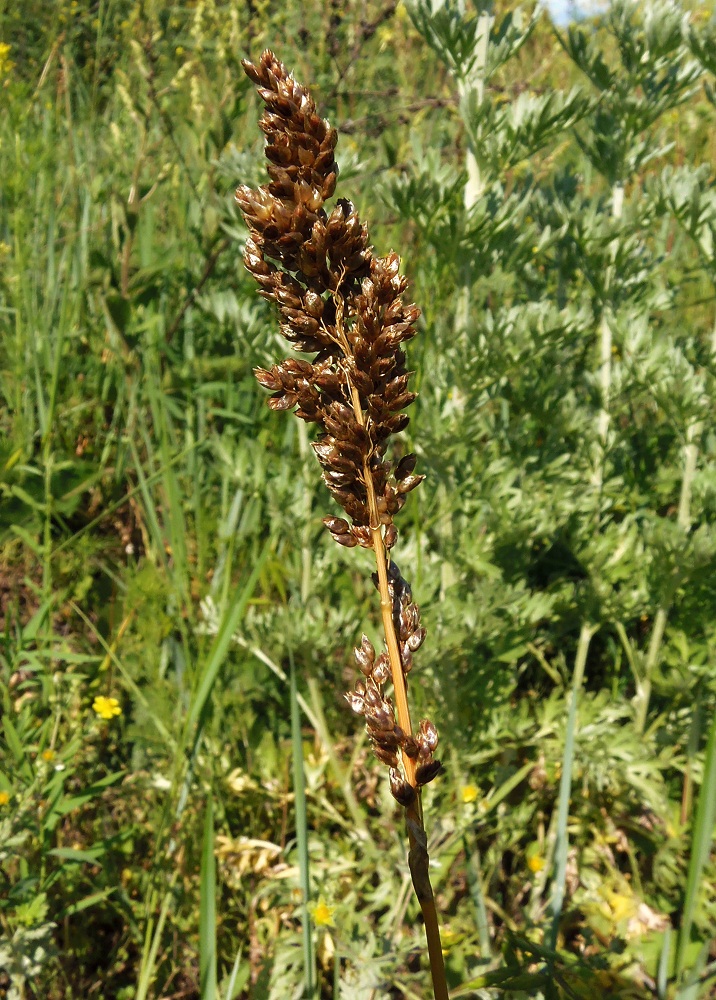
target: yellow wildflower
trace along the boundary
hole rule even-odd
[[[626,886],[624,891],[616,891],[611,889],[607,889],[604,894],[611,911],[611,916],[616,923],[630,919],[636,914],[638,907],[638,902],[635,896]]]
[[[453,946],[461,940],[461,935],[445,925],[441,930],[441,938],[442,952],[444,956],[447,956]]]
[[[546,863],[544,858],[540,854],[535,854],[528,858],[527,863],[529,870],[536,874],[543,870]]]
[[[324,926],[333,926],[333,915],[335,911],[335,907],[328,906],[323,900],[320,900],[313,909],[313,918],[315,925],[319,927]]]
[[[92,707],[96,714],[101,718],[105,720],[109,720],[113,717],[121,714],[122,710],[117,699],[112,697],[100,696],[95,697]]]
[[[44,762],[50,763],[54,760],[55,756],[55,752],[52,748],[48,748],[42,752],[41,757]]]
[[[478,797],[479,791],[477,787],[471,783],[462,787],[461,791],[462,803],[467,804],[476,802]]]
[[[4,806],[8,804],[10,800],[10,794],[6,791],[0,791],[0,806]]]
[[[14,62],[9,59],[10,47],[7,43],[0,42],[0,77],[7,76],[14,67]]]

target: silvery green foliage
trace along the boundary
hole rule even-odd
[[[539,8],[534,8],[531,14],[526,14],[521,7],[507,13],[498,25],[492,25],[489,32],[487,59],[483,64],[480,50],[486,21],[492,22],[492,3],[467,3],[463,0],[408,0],[406,5],[414,24],[426,41],[460,82],[468,82],[478,73],[482,79],[490,79],[498,68],[514,56],[530,37],[539,16]]]
[[[716,76],[716,22],[712,19],[705,24],[701,24],[697,27],[689,25],[687,29],[687,41],[692,52],[703,68],[711,77]],[[716,95],[713,78],[705,82],[704,88],[707,98],[712,104],[716,105]]]
[[[500,105],[488,98],[480,102],[476,89],[468,90],[462,100],[461,113],[467,129],[471,145],[481,169],[491,177],[496,177],[533,155],[573,126],[594,106],[594,101],[578,88],[573,88],[565,94],[555,90],[538,96],[524,91],[513,101]]]
[[[651,187],[655,210],[670,212],[694,242],[706,267],[713,267],[715,260],[716,208],[716,192],[709,165],[703,164],[697,167],[682,166],[676,169],[666,168]]]
[[[421,603],[435,607],[435,641],[443,652],[436,685],[453,711],[454,740],[474,747],[474,734],[501,751],[562,738],[565,698],[581,622],[597,628],[588,659],[575,771],[614,808],[621,794],[636,812],[664,811],[670,786],[682,780],[677,758],[655,748],[694,738],[694,698],[714,706],[716,683],[705,665],[716,652],[714,620],[716,549],[713,292],[716,213],[712,164],[664,166],[675,145],[694,127],[694,100],[713,65],[713,24],[700,27],[678,3],[640,4],[618,0],[599,24],[572,25],[560,41],[579,73],[563,91],[508,93],[489,84],[502,22],[492,24],[483,88],[473,85],[480,64],[478,10],[455,4],[411,3],[415,25],[452,74],[465,141],[416,159],[414,169],[386,185],[384,197],[403,220],[412,219],[425,259],[416,266],[431,340],[423,365],[426,375],[414,434],[429,472],[422,513],[425,525]],[[673,859],[656,867],[659,888],[678,913],[686,862]],[[646,672],[653,683],[647,738],[633,724]],[[557,687],[541,709],[518,700],[528,684],[541,690],[548,672]],[[465,145],[477,162],[481,180],[475,199],[463,197],[469,174]],[[500,865],[500,845],[484,838],[490,864]],[[701,941],[713,935],[713,907],[700,928]],[[456,323],[468,288],[467,320]],[[654,833],[655,850],[663,850],[664,834]],[[658,619],[667,622],[662,638],[654,627]],[[520,703],[520,727],[512,713]]]
[[[599,102],[589,132],[576,131],[576,136],[585,154],[610,184],[618,183],[667,151],[646,131],[666,112],[686,102],[695,92],[702,70],[698,62],[691,58],[684,41],[688,18],[678,5],[669,1],[644,5],[632,0],[621,1],[610,6],[607,16],[608,28],[616,44],[618,60],[606,59],[595,33],[586,25],[570,25],[563,43],[568,53],[592,84],[599,95]]]
[[[26,994],[26,983],[36,981],[43,971],[54,951],[52,936],[56,924],[48,922],[31,927],[17,926],[11,937],[7,936],[0,939],[0,971],[5,972],[10,980],[6,1000],[21,1000]]]

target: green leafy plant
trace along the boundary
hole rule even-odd
[[[419,402],[385,459],[415,452],[426,479],[400,513],[397,553],[429,634],[409,675],[411,713],[439,718],[445,776],[422,790],[447,983],[452,998],[704,1000],[713,993],[716,928],[711,810],[714,686],[714,54],[713,4],[612,4],[598,15],[555,27],[541,7],[448,0],[264,4],[29,1],[0,5],[0,958],[0,993],[24,990],[24,1000],[199,998],[204,970],[224,1000],[280,1000],[312,990],[329,998],[420,1000],[429,990],[423,928],[406,859],[403,817],[365,732],[345,710],[344,690],[356,690],[351,648],[364,630],[379,660],[384,632],[375,588],[359,563],[373,554],[323,542],[327,495],[311,464],[312,425],[270,411],[252,373],[284,357],[273,310],[233,252],[248,236],[233,194],[238,177],[254,189],[265,182],[255,91],[241,69],[240,56],[276,45],[340,134],[341,179],[378,248],[399,248],[421,316],[408,353]]]

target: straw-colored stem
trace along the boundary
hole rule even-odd
[[[435,1000],[449,1000],[437,912],[429,874],[429,858],[422,814],[421,793],[417,786],[415,762],[401,749],[401,758],[407,782],[415,789],[415,800],[406,809],[406,821],[409,843],[409,864],[413,885],[423,916]],[[407,694],[407,686],[403,670],[393,616],[393,604],[388,581],[388,557],[380,524],[376,495],[369,463],[367,458],[363,465],[363,476],[370,518],[371,533],[375,555],[383,626],[390,663],[398,721],[399,725],[407,735],[413,734]],[[365,416],[361,406],[359,392],[347,376],[354,412],[359,425],[365,427]],[[337,329],[341,346],[348,358],[352,356],[350,345],[343,328],[341,301],[337,305]]]
[[[398,723],[407,735],[412,735],[412,727],[407,696],[407,687],[401,661],[398,643],[393,620],[393,604],[388,584],[387,565],[387,557],[381,529],[373,525],[378,524],[377,505],[371,477],[366,463],[366,484],[369,508],[371,515],[371,532],[376,561],[378,577],[382,620],[390,662],[397,713]],[[403,752],[402,761],[408,782],[415,788],[416,785],[414,760]]]
[[[412,735],[412,726],[407,696],[407,690],[393,618],[393,604],[389,587],[387,569],[387,554],[384,542],[373,481],[368,458],[364,460],[363,467],[363,477],[370,519],[371,534],[376,561],[383,627],[389,656],[398,720],[398,724],[408,736]],[[351,400],[356,418],[361,427],[365,427],[365,417],[363,413],[357,388],[349,381]],[[401,749],[401,757],[407,780],[416,789],[415,762]],[[350,346],[339,324],[342,346],[347,355],[351,355]]]
[[[422,911],[428,948],[435,1000],[448,1000],[448,995],[439,926],[433,891],[429,880],[427,840],[423,824],[420,791],[416,784],[415,763],[405,752],[400,751],[407,781],[415,788],[416,795],[413,803],[405,809],[409,842],[409,864],[414,888]],[[377,504],[371,476],[366,462],[366,488],[371,519],[371,530],[378,574],[382,618],[390,660],[399,725],[409,736],[412,731],[406,686],[393,619],[392,601],[388,584],[386,551],[377,515]]]

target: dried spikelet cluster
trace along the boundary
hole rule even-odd
[[[260,286],[261,294],[278,305],[283,335],[295,351],[315,355],[312,361],[293,358],[254,373],[261,384],[272,392],[268,405],[275,410],[295,409],[296,416],[317,424],[321,432],[313,445],[327,486],[348,517],[325,517],[324,522],[338,544],[374,549],[378,568],[376,580],[384,610],[387,650],[378,655],[365,635],[354,656],[364,677],[346,697],[354,710],[363,715],[377,756],[390,767],[393,794],[405,807],[416,801],[416,789],[436,776],[441,766],[432,756],[438,741],[436,728],[425,719],[413,736],[406,701],[398,698],[398,722],[393,703],[381,690],[389,679],[405,693],[405,678],[426,635],[409,587],[387,555],[398,535],[392,519],[424,477],[414,474],[416,457],[408,454],[394,465],[384,457],[388,438],[408,425],[409,417],[401,412],[414,400],[402,344],[414,336],[419,309],[402,301],[407,282],[399,273],[399,255],[375,256],[368,244],[368,233],[350,202],[339,198],[328,215],[323,205],[334,193],[338,171],[334,158],[337,132],[316,113],[314,100],[269,50],[257,64],[242,63],[266,105],[259,125],[266,135],[269,183],[259,188],[239,187],[236,196],[250,231],[244,262]]]
[[[398,750],[416,763],[415,774],[417,788],[428,783],[439,773],[442,764],[432,757],[438,743],[438,735],[435,726],[427,719],[422,720],[415,736],[406,732],[396,721],[391,698],[382,695],[381,688],[391,676],[390,655],[384,651],[377,658],[372,642],[363,634],[361,645],[354,650],[355,661],[366,679],[358,681],[353,692],[347,693],[346,698],[353,711],[366,717],[366,728],[377,758],[389,766],[391,791],[401,805],[408,806],[415,800],[416,788],[404,778],[399,769]],[[403,674],[407,675],[412,667],[412,655],[421,647],[427,631],[420,624],[419,608],[412,600],[410,588],[395,564],[391,562],[388,577]],[[373,581],[378,584],[377,575]]]

